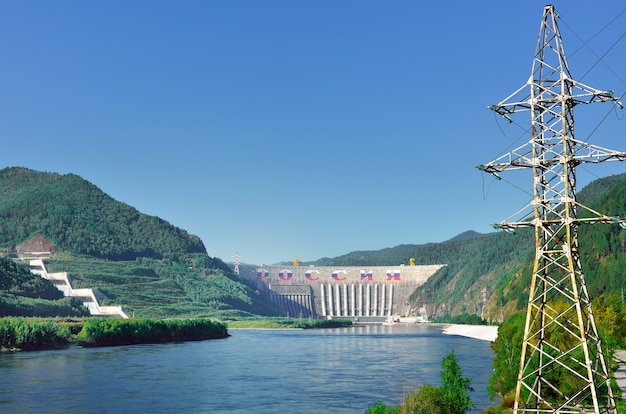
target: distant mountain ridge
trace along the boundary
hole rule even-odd
[[[502,232],[483,234],[472,231],[465,231],[449,240],[439,243],[428,243],[420,245],[405,244],[373,251],[355,251],[333,258],[322,258],[302,265],[345,266],[387,265],[409,264],[410,258],[414,258],[416,264],[447,264],[413,293],[409,300],[413,309],[424,307],[430,317],[441,317],[465,314],[475,314],[492,321],[502,320],[507,315],[522,309],[526,304],[532,268],[532,260],[534,252],[534,235],[531,229],[520,229],[513,235]],[[579,241],[587,285],[592,296],[622,287],[623,271],[626,265],[626,230],[620,230],[619,226],[599,225],[581,226],[579,230]],[[615,215],[626,217],[626,173],[595,180],[579,192],[578,199],[584,204],[610,216]]]

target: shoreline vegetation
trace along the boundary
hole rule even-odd
[[[284,317],[278,318],[244,319],[240,320],[228,321],[226,322],[229,329],[311,329],[334,328],[349,327],[354,325],[351,321],[338,319],[329,320],[321,319],[304,319]]]
[[[72,318],[33,318],[5,317],[0,319],[0,347],[2,351],[26,351],[58,349],[74,346],[93,347],[157,343],[190,341],[225,338],[229,336],[226,324],[208,319],[161,320],[153,319]]]
[[[340,320],[314,320],[291,318],[278,318],[243,320],[223,322],[204,318],[190,319],[173,319],[169,320],[151,319],[83,318],[50,318],[4,317],[0,319],[0,351],[27,351],[59,349],[75,346],[96,347],[191,341],[226,338],[230,336],[228,329],[308,329],[345,327],[353,325],[350,321]]]

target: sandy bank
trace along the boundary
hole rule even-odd
[[[463,336],[482,340],[493,341],[497,338],[498,326],[474,325],[449,325],[444,328],[443,332],[444,334],[455,335]]]

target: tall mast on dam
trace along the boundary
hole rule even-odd
[[[531,202],[510,218],[493,226],[512,233],[518,228],[533,227],[535,235],[535,254],[516,391],[514,413],[617,413],[605,358],[596,326],[580,260],[577,229],[580,224],[608,223],[626,228],[626,219],[607,216],[581,204],[576,195],[576,167],[581,164],[625,160],[626,153],[605,149],[574,138],[574,106],[604,101],[623,109],[623,105],[612,91],[597,90],[572,79],[564,51],[554,6],[548,5],[544,9],[530,77],[526,84],[503,101],[487,107],[511,122],[513,114],[529,111],[531,124],[531,141],[477,168],[498,178],[503,171],[528,169],[532,172],[533,193]],[[563,378],[574,385],[571,390],[559,386]]]

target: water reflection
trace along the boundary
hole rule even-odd
[[[432,326],[370,325],[361,327],[321,330],[233,330],[229,339],[186,343],[91,349],[79,349],[0,355],[0,410],[9,412],[63,412],[120,413],[149,410],[156,413],[180,411],[202,413],[265,413],[288,412],[311,413],[362,413],[379,400],[392,404],[398,404],[405,394],[424,384],[440,385],[441,359],[453,348],[465,375],[473,377],[474,392],[471,396],[478,411],[489,404],[485,390],[491,370],[490,343],[471,339],[443,335],[440,329]]]

